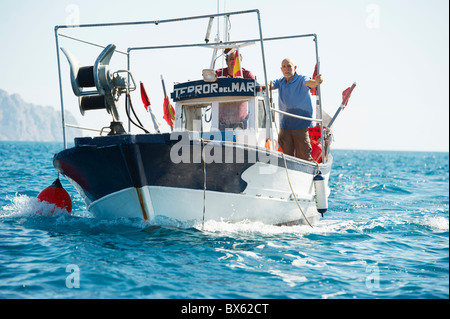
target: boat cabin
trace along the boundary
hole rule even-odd
[[[175,104],[175,131],[199,132],[201,137],[208,140],[219,140],[254,146],[265,146],[266,141],[267,113],[264,96],[256,80],[239,78],[219,78],[212,81],[201,80],[175,84],[171,97]]]

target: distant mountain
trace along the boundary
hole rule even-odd
[[[24,102],[18,94],[9,95],[6,91],[0,89],[0,140],[21,141],[62,141],[61,112],[49,106],[39,106],[29,103]],[[68,123],[77,124],[77,122],[73,115],[65,110],[65,118]],[[66,130],[66,137],[69,141],[73,140],[73,130]]]

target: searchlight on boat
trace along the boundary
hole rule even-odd
[[[202,72],[203,80],[206,82],[215,82],[217,80],[217,76],[215,70],[213,69],[204,69]]]

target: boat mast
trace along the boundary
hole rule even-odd
[[[321,95],[320,82],[317,87],[317,95],[318,99],[316,101],[319,108],[319,114],[316,114],[316,118],[319,117],[320,119],[320,133],[321,131],[320,140],[321,145],[325,146],[324,142],[325,142],[324,138],[323,127],[323,115],[322,102]],[[313,37],[315,44],[316,61],[317,71],[317,75],[320,74],[320,62],[318,50],[318,41],[316,33],[315,35],[314,33]],[[322,158],[324,163],[327,162],[327,158],[324,146],[322,149]],[[317,111],[317,106],[316,109]]]
[[[264,39],[262,33],[262,27],[260,14],[259,10],[255,10],[257,15],[259,30],[260,40],[262,59],[264,78],[266,90],[264,96],[266,108],[266,114],[268,115],[266,119],[266,140],[269,139],[273,142],[272,119],[272,114],[268,91],[270,89],[268,85],[268,79],[267,75],[265,58],[264,47]],[[274,150],[274,143],[271,143],[271,150]]]
[[[217,32],[214,40],[216,44],[220,42],[220,0],[218,0],[217,3]],[[215,66],[216,56],[217,58],[218,47],[214,47],[210,65],[210,69],[214,70]],[[208,28],[209,30],[211,28],[213,22],[214,16],[211,16],[210,19]],[[207,36],[205,38],[205,42],[208,43],[209,41],[209,35],[208,37],[209,31],[208,29]]]
[[[61,75],[60,56],[59,52],[60,48],[59,45],[58,32],[59,26],[55,26],[54,30],[55,36],[56,45],[57,61],[58,70],[59,86],[60,97],[61,115],[61,119],[63,138],[63,144],[65,150],[67,148],[66,133],[66,126],[65,122],[64,109],[62,81]]]

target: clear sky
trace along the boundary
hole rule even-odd
[[[312,1],[290,0],[220,0],[220,11],[235,11],[257,9],[261,11],[263,35],[267,37],[311,33],[318,34],[321,69],[324,79],[322,94],[324,109],[333,116],[340,103],[342,91],[356,81],[357,85],[347,108],[341,113],[334,126],[335,148],[348,149],[440,151],[449,152],[449,2],[445,0],[416,1],[406,0],[318,0]],[[1,1],[0,20],[0,39],[2,43],[0,53],[0,88],[11,94],[20,94],[24,101],[39,105],[50,105],[59,109],[58,79],[54,33],[54,25],[151,20],[159,20],[217,12],[217,0],[183,0],[147,1],[131,0],[123,1],[107,0],[33,1]],[[311,76],[315,65],[302,58],[301,48],[291,45],[267,45],[268,75],[271,80],[282,76],[279,68],[282,57],[290,56],[297,62],[299,73]],[[126,39],[141,43],[155,40],[151,33],[130,33],[125,35],[117,31],[117,41]],[[157,62],[169,72],[180,72],[180,68],[168,55],[166,60],[159,58]],[[155,112],[162,123],[162,97],[158,86],[158,97],[150,97]],[[205,65],[191,66],[199,69],[196,74],[186,75],[192,68],[186,67],[181,73],[193,80],[199,79]],[[246,24],[234,24],[231,36],[247,31]],[[192,27],[192,33],[203,39],[207,27],[202,25],[200,29]],[[253,64],[247,59],[252,51],[244,52],[243,66],[253,70]],[[185,65],[194,63],[187,52],[177,56],[176,60],[186,59]],[[167,89],[171,92],[173,83],[181,80],[168,76]],[[89,33],[82,32],[74,35],[94,40]],[[116,41],[113,35],[106,39],[97,39],[99,43]],[[137,82],[147,78],[137,71]],[[148,115],[141,113],[147,117],[145,125],[151,127]],[[190,30],[187,24],[179,33]],[[142,104],[136,94],[135,104]],[[92,54],[93,62],[99,52]],[[76,107],[71,112],[78,116]],[[256,19],[250,23],[256,25]]]

